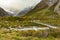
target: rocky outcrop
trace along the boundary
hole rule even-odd
[[[38,10],[45,8],[49,6],[53,6],[58,0],[43,0],[35,6],[34,11],[35,9]]]
[[[60,15],[60,0],[59,2],[55,8],[54,11]]]
[[[48,5],[44,2],[46,1],[40,1],[42,2],[38,3],[34,9],[39,10],[43,8],[48,7]]]
[[[51,6],[55,4],[58,0],[41,0],[43,1],[49,6]]]

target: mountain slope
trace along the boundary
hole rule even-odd
[[[24,9],[23,10],[18,12],[16,15],[17,16],[22,16],[29,12],[29,11],[33,9],[33,7],[29,7]]]
[[[54,12],[56,6],[57,6],[57,4],[59,3],[59,1],[53,3],[53,5],[51,5],[50,6],[49,5],[45,3],[45,1],[41,1],[40,3],[36,5],[36,7],[30,11],[27,14],[22,17],[26,17],[26,18],[29,18],[33,20],[40,20],[41,22],[47,23],[52,25],[55,25],[55,26],[60,26],[59,20],[60,21],[60,17],[58,13]],[[43,4],[45,4],[43,5]],[[45,6],[44,6],[45,5]]]
[[[4,9],[0,7],[0,16],[8,16],[9,15]]]
[[[56,6],[58,3],[58,1],[53,3],[55,5],[50,4],[53,6],[49,6],[45,1],[41,1],[40,3],[36,5],[37,6],[25,15],[28,16],[34,16],[35,15],[36,16],[45,14],[48,15],[46,13],[50,14],[49,13],[54,14],[55,13],[54,10]],[[52,12],[53,12],[54,13],[52,13]]]

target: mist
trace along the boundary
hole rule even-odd
[[[20,10],[20,11],[24,9],[25,8],[29,7],[34,6],[42,0],[0,0],[0,6],[6,10],[7,11],[14,12],[16,10]]]

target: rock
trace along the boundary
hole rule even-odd
[[[53,4],[55,3],[59,0],[41,0],[43,1],[49,6],[55,5]]]
[[[60,15],[60,0],[57,5],[54,10],[54,11]]]
[[[46,7],[48,7],[48,5],[43,1],[42,1],[36,5],[34,9],[34,10],[38,10],[42,9]]]

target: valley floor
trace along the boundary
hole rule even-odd
[[[57,24],[57,25],[52,25],[51,26],[50,21],[49,20],[37,20],[32,19],[28,18],[24,19],[26,18],[14,17],[5,17],[7,18],[1,17],[0,20],[0,40],[9,40],[7,39],[12,40],[60,40],[60,28],[58,26],[56,26],[59,25],[60,26],[60,23],[60,22],[57,22],[58,20],[59,19],[54,20],[53,18],[53,20],[51,19],[51,24],[53,22],[54,23],[55,21],[55,24]],[[48,23],[47,21],[48,21],[49,21]],[[59,23],[59,24],[58,24],[56,23]],[[38,31],[38,29],[39,29],[39,30]],[[59,21],[60,21],[60,20],[59,20]]]

